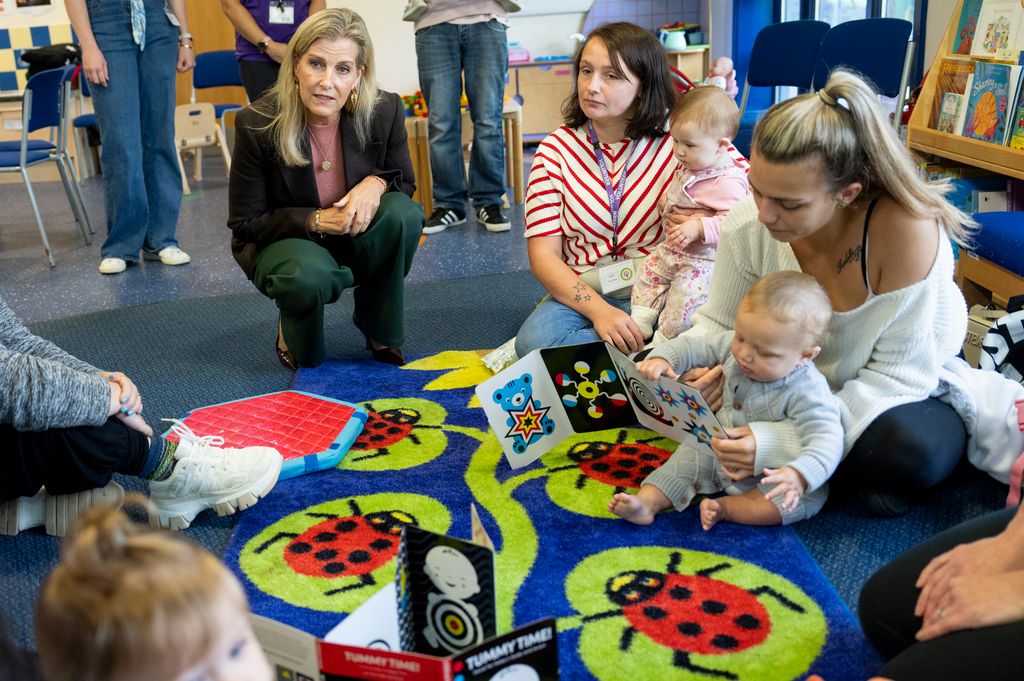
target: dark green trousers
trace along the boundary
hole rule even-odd
[[[364,334],[387,347],[400,347],[404,342],[404,279],[410,270],[425,219],[421,206],[402,193],[390,192],[382,196],[379,210],[367,230],[358,236],[329,236],[323,239],[290,238],[275,242],[263,250],[258,257],[252,283],[264,294],[274,300],[280,312],[283,337],[290,351],[302,366],[317,366],[325,360],[324,323],[324,306],[337,301],[345,288],[354,287],[355,318]]]

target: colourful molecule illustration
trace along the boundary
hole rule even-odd
[[[587,362],[578,361],[574,364],[573,369],[580,379],[575,379],[567,373],[559,373],[555,375],[555,383],[560,387],[566,388],[575,387],[575,393],[563,395],[561,399],[568,408],[575,408],[583,401],[588,402],[587,413],[593,419],[601,418],[605,412],[597,402],[602,397],[608,400],[614,407],[619,408],[626,406],[629,402],[623,393],[617,393],[610,395],[601,387],[606,384],[613,384],[618,380],[615,372],[609,369],[603,369],[595,379],[588,378],[592,368]]]

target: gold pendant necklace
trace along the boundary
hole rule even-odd
[[[332,167],[332,163],[327,159],[322,147],[311,129],[307,125],[307,130],[309,133],[310,138],[319,152],[323,160],[320,165],[320,167],[323,171],[327,171]],[[337,125],[334,130],[334,134],[331,141],[331,147],[332,149],[336,138],[338,130]]]

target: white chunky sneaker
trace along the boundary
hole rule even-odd
[[[199,512],[212,507],[220,516],[233,514],[237,510],[243,510],[253,505],[273,488],[277,481],[283,461],[281,454],[273,447],[224,448],[223,438],[218,436],[197,436],[186,424],[174,419],[163,419],[172,423],[171,431],[179,437],[179,443],[175,452],[175,465],[169,477],[162,481],[150,481],[150,498],[155,511],[150,517],[150,525],[179,530],[187,528]]]
[[[158,252],[143,250],[143,259],[154,261],[159,260],[162,264],[171,266],[187,264],[192,260],[188,254],[176,246],[169,246],[162,249]]]
[[[99,266],[99,272],[106,275],[117,274],[125,271],[127,264],[125,260],[121,258],[111,257],[101,259]]]
[[[79,516],[88,508],[98,505],[107,505],[120,507],[124,498],[124,489],[116,482],[110,481],[106,486],[74,493],[55,495],[48,494],[44,488],[32,497],[21,497],[0,504],[0,535],[16,535],[22,530],[40,526],[44,527],[47,534],[54,536],[64,536]]]

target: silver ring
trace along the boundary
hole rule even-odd
[[[939,608],[937,612],[937,618],[942,620],[945,616],[945,612],[943,608]]]

